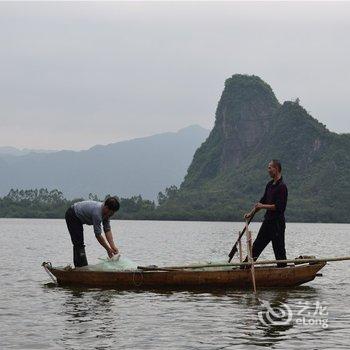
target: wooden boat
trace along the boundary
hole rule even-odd
[[[252,288],[252,278],[250,269],[241,269],[242,264],[232,264],[193,266],[161,268],[156,267],[142,268],[132,271],[94,271],[90,269],[82,268],[52,267],[50,263],[43,263],[44,268],[55,277],[59,285],[102,287],[121,289],[200,289],[210,288],[213,289],[219,288],[232,289]],[[280,268],[269,265],[255,265],[255,279],[257,288],[267,288],[288,287],[297,286],[313,280],[321,269],[326,265],[326,261],[310,262],[306,261]]]

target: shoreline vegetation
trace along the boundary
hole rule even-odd
[[[119,198],[121,206],[116,216],[111,219],[130,220],[148,220],[171,221],[202,221],[243,222],[244,209],[231,210],[229,213],[227,208],[218,209],[216,213],[210,210],[199,213],[197,211],[191,212],[175,206],[168,207],[167,203],[179,192],[176,186],[171,186],[165,190],[165,193],[160,192],[158,195],[158,204],[154,201],[144,199],[140,196],[133,196],[129,198]],[[70,206],[76,202],[89,199],[91,200],[104,201],[96,195],[91,193],[85,198],[66,199],[63,193],[57,189],[49,190],[45,188],[27,190],[11,189],[7,195],[0,198],[0,218],[26,218],[61,219],[65,217],[65,212]],[[315,220],[315,217],[309,218],[305,217],[289,218],[287,213],[287,221],[292,222],[315,223],[349,223],[348,221],[322,220]],[[262,221],[263,216],[260,212],[255,221]],[[247,206],[246,211],[250,208]]]

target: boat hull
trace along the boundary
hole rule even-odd
[[[237,268],[223,269],[210,268],[205,270],[196,270],[148,271],[136,270],[138,271],[119,271],[115,272],[107,271],[93,271],[82,268],[74,269],[57,268],[48,266],[48,270],[55,276],[59,285],[65,285],[123,289],[167,289],[220,288],[234,289],[237,288],[252,288],[252,277],[250,269],[241,269]],[[323,262],[312,264],[304,264],[282,268],[272,267],[255,267],[255,276],[257,288],[269,288],[297,286],[313,280],[316,276],[317,272],[327,264]]]

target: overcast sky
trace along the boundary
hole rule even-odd
[[[271,85],[280,102],[299,97],[303,106],[316,118],[336,132],[350,132],[350,3],[205,3],[89,3],[0,3],[0,146],[55,149],[84,149],[96,144],[103,144],[166,131],[174,131],[194,123],[209,128],[213,126],[215,110],[223,88],[225,79],[236,73],[256,74]]]

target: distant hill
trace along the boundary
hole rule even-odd
[[[51,150],[31,149],[19,149],[14,147],[8,146],[0,146],[0,156],[7,156],[5,155],[13,156],[17,156],[26,155],[30,153],[52,153],[57,151],[55,150]]]
[[[46,187],[50,189],[60,189],[67,198],[87,196],[92,192],[103,198],[108,193],[126,197],[141,194],[144,198],[155,199],[159,191],[170,185],[180,185],[195,151],[208,136],[209,131],[197,125],[193,125],[175,132],[169,132],[147,137],[109,144],[104,146],[99,145],[83,151],[59,151],[52,153],[45,153],[31,152],[21,155],[10,149],[14,154],[10,154],[9,149],[5,155],[0,151],[0,195],[6,195],[11,188],[18,188],[25,189]]]
[[[333,133],[306,112],[298,101],[279,103],[270,86],[257,76],[234,75],[226,80],[224,89],[217,107],[215,125],[208,138],[196,151],[186,176],[178,191],[173,191],[158,209],[158,215],[168,218],[218,220],[238,220],[261,197],[266,183],[269,179],[266,171],[269,160],[276,158],[281,160],[283,167],[283,175],[289,189],[289,201],[287,211],[287,219],[293,221],[350,222],[349,208],[350,204],[350,135]]]

